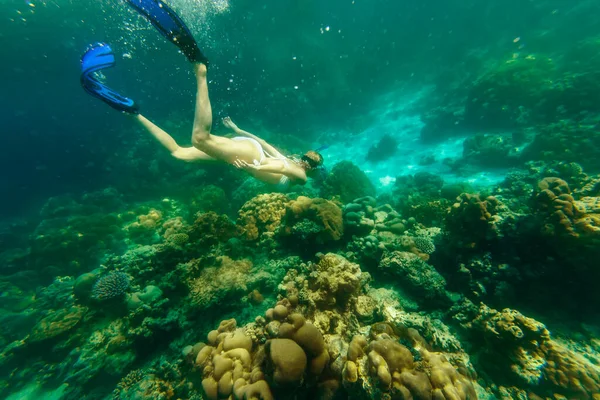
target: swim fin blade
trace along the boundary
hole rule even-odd
[[[81,70],[80,81],[83,88],[87,93],[103,101],[113,108],[123,112],[135,114],[139,113],[139,109],[136,103],[132,100],[120,94],[99,81],[95,73],[101,70],[115,66],[115,57],[109,45],[105,43],[97,43],[90,47],[84,54],[81,59]]]
[[[191,32],[181,18],[162,0],[124,0],[140,14],[150,21],[155,28],[166,38],[171,42],[177,46],[188,59],[191,63],[202,63],[208,66],[208,60],[199,48]]]

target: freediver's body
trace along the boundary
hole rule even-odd
[[[230,138],[212,135],[212,112],[207,85],[208,60],[200,50],[183,21],[161,0],[126,0],[130,5],[149,20],[166,38],[179,47],[191,63],[196,77],[197,87],[195,114],[190,147],[182,147],[177,144],[173,137],[140,113],[136,104],[131,100],[119,94],[96,79],[94,72],[114,65],[114,56],[109,46],[105,44],[97,44],[86,52],[82,58],[82,69],[81,82],[85,90],[118,110],[129,114],[155,138],[173,157],[188,162],[225,162],[245,171],[255,178],[267,183],[277,185],[279,189],[284,190],[292,184],[305,184],[309,175],[323,163],[322,155],[314,151],[307,152],[299,159],[286,157],[273,146],[261,138],[241,129],[228,117],[223,119],[223,125],[234,132],[237,136]]]

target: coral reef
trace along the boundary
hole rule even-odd
[[[428,237],[423,236],[419,236],[413,238],[414,245],[418,250],[419,253],[430,255],[434,253],[435,251],[435,246],[432,240]]]
[[[253,2],[201,2],[211,21],[211,30],[236,25],[227,35],[210,35],[223,51],[243,40],[246,47],[216,74],[235,78],[213,93],[224,108],[214,112],[248,116],[248,126],[286,154],[300,154],[312,146],[324,149],[325,166],[309,172],[307,185],[290,185],[285,194],[272,193],[276,188],[226,165],[180,163],[158,148],[151,135],[120,132],[129,125],[107,126],[102,135],[78,135],[74,146],[46,134],[68,119],[57,114],[11,138],[4,162],[2,219],[0,229],[0,399],[304,400],[513,399],[600,399],[600,290],[600,134],[600,38],[596,33],[599,2],[518,1],[519,13],[507,13],[507,2],[448,1],[427,7],[406,2],[352,2],[352,30],[333,2],[276,2],[260,8]],[[44,2],[25,2],[8,21],[16,31],[50,15]],[[184,111],[168,111],[159,123],[178,140],[191,121]],[[242,102],[222,98],[249,92]],[[43,194],[67,191],[75,192],[45,199]],[[20,102],[13,116],[24,121]],[[86,194],[108,182],[116,186]],[[255,90],[265,80],[273,90]],[[26,127],[18,123],[5,126],[8,131]],[[22,148],[37,160],[19,157]],[[256,116],[257,104],[267,119]],[[177,91],[177,84],[163,89]]]
[[[217,266],[202,266],[199,276],[188,283],[190,290],[190,300],[192,305],[203,308],[208,308],[217,304],[224,305],[227,298],[240,298],[251,290],[247,285],[250,278],[250,271],[252,267],[252,262],[248,260],[243,260],[235,261],[225,256],[217,259]],[[186,268],[191,269],[199,268],[201,266],[187,265]]]
[[[237,227],[226,215],[219,215],[214,212],[198,213],[193,223],[183,234],[187,235],[189,239],[192,243],[196,243],[203,248],[209,247],[219,243],[226,242],[230,239],[238,236]]]
[[[385,255],[379,264],[379,268],[386,273],[397,277],[402,280],[402,287],[406,287],[411,293],[414,296],[420,297],[425,305],[445,305],[449,300],[445,290],[446,282],[444,278],[430,265],[417,255],[409,252],[393,251]]]
[[[294,270],[287,273],[289,277],[282,289],[285,295],[263,315],[239,329],[234,319],[222,321],[217,329],[208,333],[206,341],[187,346],[183,351],[186,359],[201,371],[202,380],[200,385],[207,399],[216,399],[233,395],[237,398],[249,398],[253,395],[263,399],[285,398],[286,392],[293,388],[296,395],[331,398],[351,394],[351,398],[404,398],[408,395],[416,399],[440,398],[477,399],[469,368],[460,361],[456,366],[449,360],[459,360],[460,356],[447,358],[443,353],[433,351],[416,329],[399,324],[379,323],[365,326],[370,339],[360,335],[361,327],[359,317],[364,314],[365,302],[358,299],[371,297],[362,293],[366,283],[358,266],[335,254],[327,254],[315,265],[307,265],[309,274],[304,277]]]
[[[568,119],[563,119],[559,121],[539,127],[535,131],[533,140],[523,149],[522,160],[538,160],[548,162],[548,163],[557,161],[568,162],[576,162],[581,164],[585,168],[592,171],[600,171],[599,155],[600,141],[596,132],[597,118],[591,118],[586,121],[580,121]]]
[[[375,198],[369,196],[356,199],[345,205],[343,209],[344,213],[344,222],[349,232],[354,234],[361,235],[377,232],[389,232],[397,234],[403,233],[407,228],[407,223],[405,219],[401,218],[401,215],[388,204],[377,206],[377,202]]]
[[[86,311],[83,307],[74,306],[67,309],[61,309],[48,315],[34,326],[30,335],[24,340],[28,343],[33,343],[55,338],[70,331],[80,323]]]
[[[110,300],[124,296],[130,285],[130,280],[126,273],[113,271],[108,274],[98,279],[92,289],[92,298],[102,301],[105,300]]]
[[[480,76],[470,89],[466,103],[464,119],[465,125],[472,128],[495,129],[511,128],[520,125],[548,121],[553,117],[552,113],[558,105],[547,99],[557,100],[556,91],[561,89],[552,82],[559,77],[555,63],[551,59],[546,57],[527,56],[512,59],[495,64],[485,73]]]
[[[242,236],[247,240],[257,240],[263,235],[269,235],[274,233],[281,223],[281,221],[286,212],[286,205],[290,200],[287,196],[280,194],[273,193],[260,195],[245,203],[239,211],[238,224],[242,232]]]
[[[25,256],[26,260],[22,260],[23,266],[36,270],[37,279],[51,279],[55,276],[60,275],[78,274],[87,271],[89,266],[101,261],[107,252],[116,251],[123,246],[122,240],[125,236],[120,226],[126,218],[118,214],[123,204],[119,194],[114,190],[108,189],[103,191],[87,194],[78,199],[68,196],[50,198],[42,208],[41,214],[43,218],[30,235],[30,246]]]
[[[285,215],[282,224],[283,234],[292,236],[295,240],[300,240],[305,246],[307,242],[312,241],[321,244],[331,241],[336,241],[340,239],[344,232],[344,228],[341,208],[335,203],[331,201],[323,199],[312,199],[304,196],[300,196],[295,200],[291,201],[287,206]],[[312,227],[316,224],[317,229],[312,229]]]
[[[68,265],[69,254],[53,255],[54,270],[65,274],[38,288],[27,287],[27,274],[0,280],[4,296],[0,347],[1,395],[24,388],[33,378],[48,386],[61,381],[70,397],[193,399],[253,398],[274,399],[299,398],[400,399],[548,398],[554,394],[569,398],[593,398],[600,381],[596,363],[600,349],[591,337],[565,338],[513,309],[523,306],[542,311],[550,303],[557,314],[576,309],[583,314],[597,309],[600,299],[595,291],[600,177],[586,174],[578,164],[559,162],[549,165],[534,163],[512,173],[490,193],[474,193],[466,184],[446,185],[439,176],[423,173],[402,177],[391,195],[358,197],[345,202],[295,193],[257,195],[242,206],[236,222],[214,211],[191,212],[201,206],[169,199],[135,204],[126,210],[123,202],[111,202],[119,211],[108,214],[114,223],[105,237],[112,251],[101,255],[98,244],[90,244],[90,256],[75,246],[74,256],[87,264]],[[54,225],[88,199],[50,205],[46,212]],[[23,246],[22,255],[3,255],[18,265],[26,265],[18,258],[44,255]],[[98,221],[95,207],[75,219],[81,226]],[[64,232],[48,229],[51,243],[65,237]],[[514,308],[495,311],[491,306],[508,305]],[[43,223],[32,229],[46,229]]]
[[[548,177],[539,182],[538,186],[539,192],[536,197],[536,200],[540,211],[547,215],[546,223],[544,228],[546,233],[550,235],[562,235],[592,239],[600,237],[600,197],[595,197],[585,196],[576,201],[571,195],[571,191],[567,182],[559,178],[553,177]]]
[[[398,338],[393,332],[392,326],[388,326],[391,331],[378,334],[371,329],[371,341],[360,335],[354,336],[348,348],[347,360],[344,366],[344,384],[351,390],[355,389],[365,391],[370,394],[369,398],[382,398],[386,397],[402,399],[406,398],[419,399],[477,399],[477,395],[471,381],[468,370],[462,366],[457,370],[443,354],[429,351],[423,338],[414,329],[405,331],[406,339],[405,343],[411,346],[418,355],[417,361],[411,351],[404,345],[397,342]]]
[[[462,323],[463,327],[480,342],[486,344],[479,347],[478,362],[485,371],[502,382],[523,386],[538,397],[561,396],[565,398],[594,398],[600,391],[600,368],[581,355],[570,350],[552,338],[549,332],[543,324],[514,310],[508,309],[498,311],[481,304],[473,319],[466,318]]]
[[[328,197],[338,196],[343,203],[347,203],[355,199],[367,196],[375,196],[376,192],[376,188],[363,171],[356,165],[349,161],[342,161],[335,165],[325,180],[323,192]]]
[[[171,383],[161,378],[156,374],[151,371],[137,369],[130,372],[118,383],[117,387],[113,392],[112,397],[114,400],[127,399],[150,398],[164,400],[174,399],[175,395],[175,391]]]
[[[230,202],[224,190],[220,187],[213,185],[205,185],[207,186],[202,186],[194,190],[190,203],[190,213],[194,214],[199,213],[214,212],[218,214],[226,214],[230,211],[229,206]]]
[[[493,134],[476,134],[465,139],[463,143],[463,153],[461,162],[484,167],[501,167],[505,168],[516,164],[518,160],[517,155],[513,151],[515,146],[510,137],[503,135]]]
[[[483,199],[478,195],[463,193],[457,199],[457,201],[450,208],[445,222],[447,230],[454,240],[458,241],[460,247],[467,248],[474,248],[485,246],[488,242],[497,238],[502,234],[502,225],[505,221],[502,212],[507,210],[502,203],[492,196]]]
[[[124,227],[130,237],[134,242],[143,244],[156,242],[158,239],[157,231],[163,218],[162,214],[159,210],[151,209],[145,214],[137,215],[137,220]]]
[[[449,205],[447,199],[442,198],[440,194],[445,182],[442,178],[433,174],[425,172],[421,172],[413,175],[398,176],[393,188],[394,207],[406,218],[414,218],[427,226],[439,226],[445,217],[446,210]]]

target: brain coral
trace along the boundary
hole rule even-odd
[[[320,230],[316,234],[317,242],[322,243],[332,240],[335,241],[340,239],[343,234],[343,220],[341,208],[334,202],[319,198],[313,199],[303,196],[299,196],[297,200],[292,201],[288,203],[284,220],[285,229],[284,232],[288,234],[292,233],[295,226],[301,221],[308,220],[316,223]]]

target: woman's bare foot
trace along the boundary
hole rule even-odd
[[[207,75],[207,67],[205,64],[201,63],[195,63],[194,65],[193,63],[193,68],[196,75],[205,76]]]

